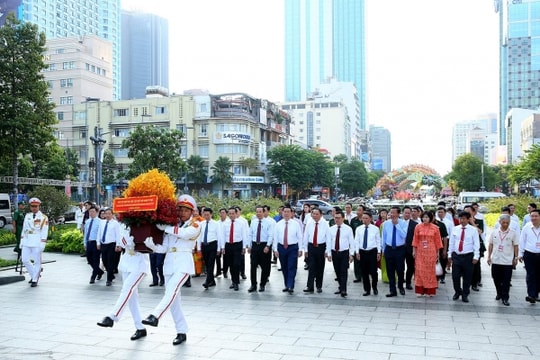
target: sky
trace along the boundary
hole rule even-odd
[[[386,127],[392,134],[392,169],[411,164],[425,164],[444,175],[452,169],[452,127],[456,122],[473,120],[488,113],[498,113],[498,14],[494,13],[493,0],[413,0],[366,0],[367,106],[368,123]],[[122,0],[122,8],[153,13],[169,19],[170,92],[179,93],[191,89],[206,89],[211,93],[242,92],[274,102],[284,101],[284,0],[205,0],[189,1],[167,0]]]

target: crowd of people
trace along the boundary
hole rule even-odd
[[[91,268],[90,285],[106,275],[106,286],[111,286],[118,272],[122,273],[123,283],[118,299],[112,310],[98,325],[111,328],[120,318],[127,305],[130,309],[137,330],[130,339],[137,340],[147,335],[144,325],[157,326],[164,313],[170,310],[176,325],[177,335],[172,344],[177,345],[186,341],[187,325],[180,302],[180,288],[190,285],[190,276],[195,273],[193,251],[202,251],[205,279],[202,285],[206,291],[216,285],[216,277],[231,278],[230,290],[240,291],[240,278],[245,279],[246,252],[250,259],[250,292],[265,292],[273,263],[280,262],[284,293],[294,294],[299,258],[304,257],[304,268],[309,273],[302,293],[322,293],[326,262],[332,264],[337,284],[335,294],[344,298],[348,296],[349,268],[353,267],[354,283],[363,282],[363,296],[379,296],[379,280],[388,283],[387,298],[405,296],[407,289],[419,296],[434,297],[439,284],[445,284],[447,271],[451,270],[454,292],[453,299],[469,303],[470,291],[481,291],[481,259],[486,253],[496,291],[496,299],[508,307],[512,273],[519,261],[525,263],[527,292],[525,300],[532,303],[540,300],[540,212],[532,202],[521,226],[512,204],[505,207],[493,231],[486,237],[483,216],[478,213],[478,204],[467,205],[457,214],[440,202],[435,212],[416,206],[393,207],[379,211],[377,217],[363,205],[358,205],[354,213],[352,204],[334,208],[331,219],[327,220],[316,206],[306,205],[299,215],[288,203],[278,208],[279,214],[271,218],[269,206],[256,205],[254,217],[248,221],[242,216],[240,207],[218,209],[219,217],[214,218],[214,210],[207,207],[198,208],[194,199],[186,194],[178,198],[178,226],[156,226],[166,234],[160,244],[149,236],[143,243],[152,251],[150,255],[136,246],[128,228],[118,222],[110,208],[100,209],[90,202],[83,203],[76,215],[77,227],[82,231],[86,259]],[[31,286],[36,286],[40,273],[40,252],[46,240],[47,220],[39,211],[39,199],[31,199],[32,211],[24,217],[21,242],[23,262],[31,276]],[[138,287],[150,267],[152,276],[151,286],[166,286],[163,298],[148,317],[142,319],[139,312]]]

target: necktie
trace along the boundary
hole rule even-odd
[[[231,223],[229,237],[229,243],[232,244],[234,243],[234,220],[232,220]]]
[[[335,245],[336,251],[339,251],[340,249],[340,226],[338,226],[336,234],[336,241]]]
[[[262,224],[262,220],[259,220],[259,222],[257,228],[256,239],[256,243],[259,244],[260,242],[261,230]]]
[[[207,219],[207,222],[204,234],[203,242],[206,246],[207,243],[208,231],[209,224],[209,221]]]
[[[94,219],[91,219],[91,220],[88,227],[86,235],[86,242],[88,242],[92,227]]]
[[[313,236],[313,246],[318,246],[317,240],[318,234],[318,222],[315,223],[315,228]]]
[[[106,235],[108,227],[109,221],[107,220],[103,233],[101,242],[104,243],[105,243]]]
[[[366,225],[365,227],[363,241],[363,249],[366,250],[367,250],[368,233],[368,226]]]
[[[283,240],[283,245],[284,249],[287,249],[288,247],[288,220],[287,222],[286,220],[285,225]]]
[[[463,247],[465,235],[465,227],[462,227],[462,231],[461,233],[460,240],[458,248],[458,251],[461,252],[463,251]]]
[[[392,233],[392,248],[396,248],[396,226],[394,223]]]

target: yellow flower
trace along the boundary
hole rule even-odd
[[[131,197],[151,195],[158,195],[158,201],[169,199],[175,199],[175,194],[176,190],[174,185],[167,174],[156,169],[153,169],[138,176],[130,181],[128,187],[123,193],[123,197]]]

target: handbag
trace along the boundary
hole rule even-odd
[[[442,276],[443,274],[443,269],[438,259],[435,265],[435,270],[436,276]]]

